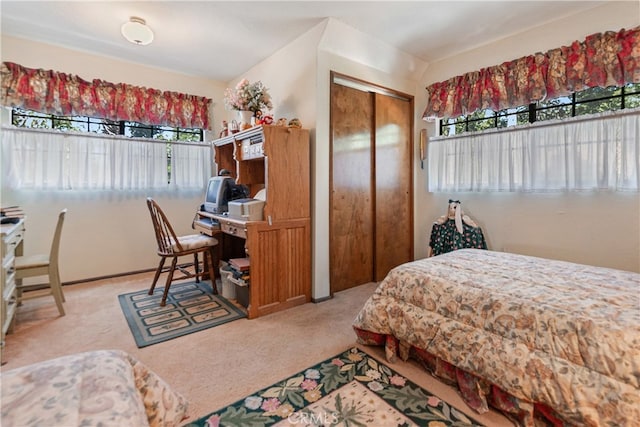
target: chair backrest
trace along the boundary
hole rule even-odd
[[[57,223],[51,247],[49,261],[50,259],[50,265],[57,267],[58,265],[59,251],[61,236],[62,228],[67,210],[65,207],[59,214]]]
[[[158,253],[161,255],[168,255],[183,251],[183,250],[171,225],[159,205],[150,197],[147,199],[147,203],[151,216],[158,247]]]

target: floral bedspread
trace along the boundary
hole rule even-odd
[[[477,249],[464,249],[405,264],[392,270],[365,304],[352,325],[357,330],[396,337],[401,344],[417,347],[465,371],[485,379],[518,399],[549,406],[568,424],[593,426],[606,425],[636,425],[640,417],[640,274],[546,259]]]
[[[0,375],[2,395],[1,422],[2,427],[21,426],[81,426],[85,427],[98,426],[138,427],[145,426],[178,426],[185,416],[188,405],[186,400],[173,390],[160,378],[134,357],[122,351],[114,350],[102,350],[65,356],[4,372]]]

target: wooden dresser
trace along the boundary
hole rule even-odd
[[[310,143],[308,130],[274,126],[258,126],[218,140],[214,141],[215,161],[219,170],[228,169],[237,183],[247,185],[251,198],[264,188],[266,193],[263,221],[246,221],[242,219],[199,212],[199,216],[208,216],[220,221],[222,233],[222,250],[223,258],[243,257],[248,256],[250,260],[250,276],[248,318],[254,318],[311,301],[311,212]]]
[[[21,219],[17,224],[2,224],[0,227],[2,270],[1,268],[0,289],[1,296],[0,307],[0,327],[1,331],[0,352],[0,360],[4,363],[4,354],[5,336],[7,332],[12,324],[17,305],[17,293],[15,279],[15,257],[22,255],[23,248],[24,226],[24,219]]]

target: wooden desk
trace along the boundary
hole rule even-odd
[[[17,294],[15,278],[15,256],[23,256],[23,242],[25,227],[23,218],[17,224],[4,224],[0,225],[0,235],[1,255],[2,265],[0,283],[0,361],[4,364],[4,354],[5,336],[12,325],[17,305]]]
[[[222,235],[215,235],[220,239],[222,259],[248,256],[250,260],[250,275],[248,317],[253,318],[282,310],[311,301],[310,252],[310,219],[295,219],[274,221],[270,224],[266,221],[250,221],[204,212],[198,212],[199,216],[213,218],[219,222]]]
[[[250,197],[254,198],[260,192],[264,190],[263,221],[246,221],[218,215],[213,216],[220,222],[224,237],[222,241],[222,259],[248,256],[250,260],[250,275],[248,317],[253,318],[281,310],[311,301],[311,202],[310,145],[309,130],[279,126],[258,126],[214,141],[214,160],[218,170],[227,169],[238,184],[247,186]]]

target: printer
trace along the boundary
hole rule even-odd
[[[247,198],[239,199],[228,202],[228,217],[242,219],[248,221],[263,221],[263,211],[265,202],[262,200]]]

